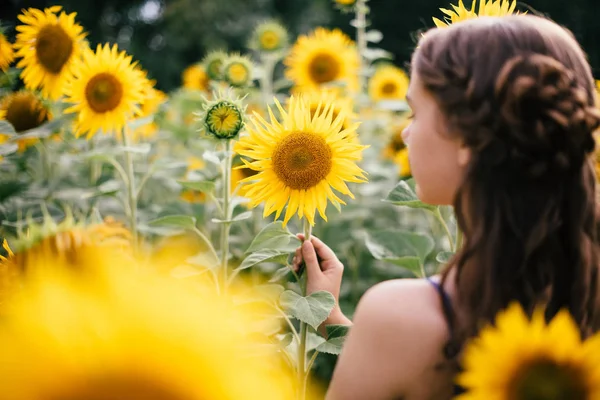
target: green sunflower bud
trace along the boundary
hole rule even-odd
[[[254,30],[249,47],[252,49],[266,53],[276,52],[285,48],[289,45],[289,34],[284,26],[274,21],[269,21],[259,24]]]
[[[223,77],[222,72],[222,68],[225,60],[228,56],[226,52],[220,51],[212,51],[203,59],[202,63],[205,69],[206,73],[211,80],[221,80]]]
[[[250,86],[252,82],[252,74],[253,68],[251,60],[248,57],[239,55],[232,55],[226,59],[223,65],[222,71],[224,80],[232,86],[237,88]]]
[[[207,134],[211,135],[220,140],[229,140],[235,138],[244,126],[244,119],[245,107],[240,99],[232,100],[229,96],[217,95],[215,101],[208,101],[205,105],[202,113],[197,114],[198,118]]]

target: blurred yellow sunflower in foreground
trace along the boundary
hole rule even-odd
[[[84,52],[82,62],[77,63],[75,70],[75,77],[69,81],[66,88],[67,102],[75,104],[64,111],[68,113],[78,113],[75,122],[77,127],[76,136],[86,134],[88,138],[93,136],[99,130],[116,135],[120,135],[129,119],[139,116],[141,112],[140,106],[144,101],[145,90],[148,86],[144,72],[137,68],[132,61],[132,57],[123,52],[119,52],[117,45],[98,45],[95,53],[89,49]]]
[[[368,88],[371,99],[376,102],[386,100],[405,100],[407,91],[408,91],[409,81],[408,75],[401,69],[392,65],[385,65],[376,69],[376,70],[369,82]]]
[[[402,133],[411,121],[407,119],[401,123],[394,125],[391,136],[388,143],[383,152],[383,158],[391,160],[399,167],[399,174],[401,178],[409,177],[411,173],[410,165],[408,157],[408,150],[402,138]]]
[[[21,75],[26,87],[30,89],[36,89],[40,88],[43,96],[53,99],[59,98],[67,81],[71,76],[74,64],[80,57],[82,51],[86,45],[84,41],[85,35],[81,26],[75,22],[76,13],[67,14],[63,11],[61,6],[53,6],[42,10],[30,8],[17,17],[23,24],[16,27],[18,32],[14,46],[16,52],[16,56],[22,58],[16,66],[23,69]]]
[[[316,211],[326,220],[325,211],[329,200],[337,207],[344,202],[333,192],[332,188],[345,195],[353,197],[345,182],[366,182],[365,173],[355,164],[362,159],[362,151],[367,148],[349,139],[354,134],[358,124],[342,130],[346,116],[343,111],[333,120],[333,106],[325,104],[311,116],[310,105],[301,97],[292,97],[285,111],[275,98],[275,103],[280,113],[280,121],[273,115],[273,111],[269,108],[270,123],[257,115],[247,127],[248,135],[240,138],[235,147],[237,153],[252,160],[244,162],[248,168],[259,172],[254,176],[246,179],[240,194],[250,199],[250,208],[265,202],[264,217],[276,211],[276,220],[287,205],[284,224],[296,213],[313,225]]]
[[[465,370],[458,376],[457,383],[469,391],[465,394],[460,396],[456,400],[564,400],[568,399],[595,400],[600,398],[600,335],[582,342],[578,328],[566,310],[559,312],[547,326],[543,311],[537,310],[530,321],[519,305],[515,303],[497,316],[495,327],[488,326],[465,348],[462,365]]]
[[[445,9],[440,9],[446,16],[443,21],[434,17],[433,20],[437,27],[443,27],[465,20],[481,16],[501,16],[513,14],[516,7],[516,0],[480,0],[478,9],[476,10],[476,6],[477,0],[473,0],[472,3],[471,9],[467,9],[464,5],[463,0],[459,0],[458,6],[452,5],[453,10]]]
[[[201,64],[195,64],[190,66],[185,69],[182,75],[183,81],[183,87],[187,89],[205,91],[205,92],[209,90],[209,78],[204,68]]]
[[[6,72],[14,59],[14,53],[12,45],[7,39],[4,34],[0,27],[0,70]]]
[[[291,50],[290,55],[283,61],[287,68],[285,74],[301,91],[318,89],[323,85],[337,83],[345,84],[350,91],[358,89],[359,56],[356,48],[352,40],[338,29],[332,31],[322,28],[318,28],[310,35],[300,36]]]
[[[52,119],[52,115],[47,107],[35,93],[25,90],[11,93],[0,99],[0,120],[6,120],[13,126],[17,134],[22,133],[40,126],[46,122]],[[32,138],[27,139],[17,139],[19,151],[23,151],[38,141],[38,139]]]
[[[148,139],[154,136],[160,128],[154,121],[154,116],[158,111],[160,107],[167,99],[167,95],[163,92],[154,88],[153,86],[153,82],[148,82],[150,83],[144,96],[144,102],[141,108],[141,113],[139,118],[151,118],[153,120],[135,129],[133,133],[133,137],[134,141]]]
[[[0,360],[0,373],[3,380],[0,400],[45,400],[68,399],[105,400],[109,399],[196,400],[216,399],[223,400],[277,400],[293,398],[293,377],[277,349],[268,345],[261,335],[253,335],[248,326],[257,326],[264,317],[259,301],[260,297],[244,297],[249,305],[243,308],[236,307],[230,297],[219,296],[207,287],[202,289],[149,273],[133,275],[134,265],[127,265],[102,250],[92,248],[85,259],[90,269],[104,270],[102,280],[74,280],[64,275],[50,273],[30,285],[9,308],[6,318],[0,327],[0,341],[11,346],[4,346]],[[113,264],[114,268],[103,268]]]

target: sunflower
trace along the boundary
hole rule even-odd
[[[19,287],[19,273],[14,264],[9,261],[14,255],[6,239],[4,239],[2,246],[7,256],[0,255],[0,315],[2,315],[7,303]]]
[[[140,118],[152,117],[156,114],[160,107],[167,99],[167,95],[163,92],[154,88],[152,83],[147,89],[144,102],[141,108],[141,113]],[[153,119],[151,122],[139,127],[133,132],[134,140],[138,140],[142,138],[147,139],[155,135],[159,128]]]
[[[52,115],[47,107],[35,93],[25,90],[9,94],[0,100],[0,120],[6,120],[13,126],[17,134],[22,133],[40,126],[46,122],[52,119]],[[18,147],[21,152],[37,142],[35,138],[21,139],[17,140]]]
[[[76,118],[77,136],[86,133],[88,138],[92,136],[99,130],[119,134],[124,128],[127,121],[141,113],[139,105],[144,101],[145,90],[149,85],[142,71],[135,67],[130,56],[123,52],[118,53],[117,45],[104,44],[104,46],[98,45],[95,53],[90,50],[84,51],[83,61],[76,65],[75,78],[70,80],[66,88],[67,102],[75,104],[64,112],[71,113],[78,113]]]
[[[437,18],[432,18],[437,27],[445,27],[451,24],[480,16],[501,16],[513,14],[516,7],[516,0],[480,0],[478,10],[475,11],[477,0],[473,0],[470,11],[465,7],[462,0],[459,0],[458,6],[452,5],[453,10],[445,9],[440,9],[446,16],[443,21]]]
[[[582,343],[578,327],[566,310],[559,312],[550,323],[546,325],[543,311],[538,308],[530,322],[520,306],[515,303],[496,317],[496,327],[488,326],[465,349],[463,360],[464,371],[458,377],[457,382],[469,391],[458,398],[460,400],[554,400],[571,399],[591,400],[600,398],[600,361],[598,357],[600,336]]]
[[[376,69],[374,74],[369,81],[369,95],[374,102],[385,100],[405,100],[409,84],[409,79],[407,74],[401,69],[392,65],[385,65]]]
[[[317,89],[321,86],[339,81],[345,84],[349,90],[353,91],[358,88],[359,56],[352,40],[338,29],[332,31],[321,28],[317,28],[311,35],[299,37],[284,63],[287,67],[285,74],[291,80],[303,91]]]
[[[410,177],[411,171],[408,156],[408,150],[402,137],[402,133],[410,122],[411,121],[407,119],[393,128],[391,137],[383,152],[383,158],[391,160],[399,167],[399,175],[403,178]]]
[[[251,60],[248,57],[239,55],[232,55],[225,59],[222,68],[223,79],[233,87],[244,87],[249,86],[252,82],[252,76],[253,68]]]
[[[1,400],[112,399],[193,400],[216,399],[228,400],[241,399],[293,399],[293,377],[281,356],[274,351],[262,350],[267,347],[262,335],[251,335],[248,327],[258,325],[264,307],[256,301],[261,295],[252,292],[253,297],[236,293],[239,299],[252,303],[247,308],[236,307],[231,298],[218,295],[208,287],[198,290],[178,281],[147,273],[142,275],[129,272],[140,267],[137,263],[112,257],[101,249],[90,249],[87,259],[97,270],[105,270],[101,280],[87,279],[74,280],[59,274],[47,274],[33,283],[10,307],[7,319],[0,325],[0,340],[11,345],[4,346],[0,363],[2,381]],[[119,268],[104,268],[116,263]]]
[[[84,39],[86,35],[80,25],[75,22],[76,13],[67,14],[61,11],[62,6],[53,6],[42,10],[31,8],[25,11],[17,18],[24,23],[16,28],[18,32],[14,46],[17,56],[22,58],[17,65],[18,68],[24,68],[21,76],[27,88],[34,89],[41,88],[42,96],[54,99],[59,98],[67,81],[71,76],[74,65],[79,58],[86,45]]]
[[[274,21],[269,21],[260,24],[256,27],[251,38],[250,47],[255,50],[267,53],[275,52],[286,48],[289,44],[289,36],[286,28],[282,25]]]
[[[236,137],[244,125],[244,119],[245,109],[240,100],[234,100],[223,95],[219,95],[217,100],[205,104],[203,112],[197,114],[198,120],[202,122],[204,131],[208,134],[220,140],[228,140]]]
[[[218,51],[213,51],[207,54],[205,58],[203,59],[202,64],[210,80],[220,80],[223,78],[222,69],[224,61],[227,59],[228,55],[224,51],[216,50]]]
[[[3,33],[0,28],[0,70],[7,72],[9,65],[13,62],[14,58],[14,53],[13,48],[11,44],[7,39]]]
[[[269,106],[270,123],[255,114],[252,125],[247,127],[249,135],[241,138],[235,149],[237,153],[253,160],[244,162],[246,166],[258,172],[255,176],[246,179],[241,182],[253,181],[243,187],[241,194],[250,199],[250,207],[254,207],[265,201],[264,217],[276,211],[277,220],[287,203],[287,208],[284,219],[285,225],[296,212],[300,218],[305,217],[313,226],[316,210],[326,220],[325,213],[328,199],[337,207],[344,202],[333,192],[332,188],[353,198],[345,182],[366,182],[364,172],[355,163],[362,159],[362,152],[366,147],[349,140],[359,124],[341,129],[346,116],[343,109],[334,121],[333,117],[334,108],[326,103],[311,117],[309,104],[302,98],[291,97],[286,111],[275,98],[275,103],[280,112],[280,121],[276,119]]]
[[[199,90],[205,92],[209,90],[209,79],[204,68],[201,64],[194,64],[185,69],[182,75],[184,88],[194,90]]]
[[[308,103],[312,117],[314,116],[320,106],[326,105],[330,105],[333,110],[333,114],[332,118],[334,121],[341,112],[345,117],[342,125],[342,129],[347,129],[351,127],[357,116],[353,111],[353,105],[352,101],[349,97],[340,95],[339,91],[328,89],[318,89],[301,93],[304,99]]]

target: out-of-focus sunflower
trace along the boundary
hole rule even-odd
[[[547,326],[542,309],[538,309],[530,322],[519,304],[515,303],[497,316],[495,327],[487,326],[465,349],[462,364],[465,370],[458,377],[457,382],[466,389],[467,393],[458,397],[459,400],[509,399],[514,400],[551,400],[574,399],[588,400],[600,398],[600,336],[590,339],[582,344],[579,330],[566,309],[558,313]]]
[[[195,191],[188,188],[184,188],[180,194],[180,199],[186,202],[191,203],[205,203],[206,199],[206,194],[202,192]],[[187,162],[187,167],[184,179],[187,180],[191,179],[194,172],[202,169],[205,167],[205,163],[203,159],[196,157],[188,157]]]
[[[98,45],[95,53],[88,49],[83,54],[83,60],[76,65],[74,78],[69,81],[66,88],[67,102],[75,103],[64,112],[71,113],[77,113],[76,122],[78,136],[84,134],[89,138],[101,130],[107,133],[120,134],[123,130],[127,121],[141,113],[140,105],[144,102],[145,89],[149,86],[144,73],[136,67],[131,58],[124,51],[119,53],[117,45]]]
[[[14,127],[17,134],[22,133],[40,126],[44,123],[52,119],[52,115],[48,108],[40,98],[34,93],[23,89],[22,91],[11,93],[7,95],[0,100],[0,120],[6,120]],[[19,139],[17,142],[19,151],[23,151],[36,143],[39,139],[30,138],[28,139]]]
[[[94,279],[77,280],[51,273],[31,284],[11,306],[0,328],[0,341],[11,344],[1,353],[0,370],[3,382],[0,400],[113,399],[191,400],[221,399],[276,400],[293,398],[293,377],[280,354],[268,347],[263,335],[252,335],[248,326],[257,326],[264,316],[259,294],[253,293],[253,297],[235,294],[252,305],[242,308],[236,306],[230,297],[220,296],[208,287],[198,290],[178,281],[147,273],[134,275],[137,263],[115,259],[101,249],[91,248],[85,258],[91,268],[106,271],[99,284]],[[115,268],[104,267],[115,263]],[[58,262],[50,259],[49,264]]]
[[[350,91],[354,91],[358,89],[359,56],[356,48],[352,40],[338,29],[332,31],[322,28],[318,28],[310,35],[304,35],[299,37],[284,63],[287,67],[285,74],[302,91],[318,89],[323,85],[339,82],[345,84]]]
[[[446,15],[443,20],[434,17],[433,20],[437,27],[444,27],[465,20],[481,16],[501,16],[513,14],[516,7],[516,0],[480,0],[478,9],[476,11],[476,6],[477,0],[473,0],[471,9],[467,9],[464,4],[463,0],[459,0],[458,6],[452,5],[453,10],[445,9],[441,8],[440,10]]]
[[[202,64],[195,64],[190,66],[185,69],[182,75],[183,83],[184,88],[188,89],[197,90],[205,92],[209,91],[209,84],[210,80]]]
[[[23,24],[16,27],[18,32],[14,46],[17,57],[23,58],[17,64],[17,68],[23,68],[21,76],[27,88],[32,89],[41,89],[42,95],[52,99],[60,98],[67,80],[71,77],[73,65],[80,58],[82,51],[86,46],[84,29],[75,22],[76,13],[67,14],[63,11],[61,6],[51,6],[43,11],[33,8],[24,11],[18,18]]]
[[[399,175],[403,178],[410,177],[411,171],[408,156],[408,150],[402,138],[402,133],[411,121],[407,119],[401,123],[394,126],[392,130],[392,134],[388,143],[383,152],[383,158],[391,160],[399,167]]]
[[[326,220],[325,211],[329,200],[337,207],[344,202],[333,192],[332,188],[345,195],[353,197],[345,182],[366,182],[364,172],[356,164],[362,157],[362,152],[366,146],[362,146],[349,139],[357,128],[358,124],[342,130],[343,123],[346,117],[343,110],[333,119],[334,107],[325,104],[311,116],[309,104],[302,98],[291,97],[286,111],[275,98],[275,103],[280,113],[280,121],[275,116],[269,107],[270,123],[257,115],[247,127],[248,135],[241,138],[235,148],[237,153],[253,161],[244,161],[245,165],[259,173],[241,182],[249,182],[242,187],[241,195],[250,198],[250,208],[264,202],[264,217],[276,211],[276,220],[287,205],[284,224],[296,213],[313,225],[317,209],[322,218]]]
[[[0,70],[6,72],[14,59],[14,53],[12,44],[8,41],[0,27]]]
[[[153,86],[153,82],[148,82],[150,83],[144,96],[144,102],[141,108],[141,113],[140,118],[152,117],[156,114],[160,107],[167,99],[167,95],[163,92],[154,88]],[[136,141],[150,138],[155,135],[159,128],[153,119],[152,121],[134,130],[133,135],[133,139]]]
[[[334,121],[341,112],[345,117],[342,125],[342,129],[349,129],[356,120],[357,116],[353,111],[353,103],[350,97],[340,95],[339,91],[331,89],[318,89],[310,91],[304,92],[301,94],[308,104],[311,112],[311,117],[313,117],[319,108],[328,105],[333,109],[333,114],[332,118]],[[356,132],[354,132],[354,137],[357,137]]]
[[[224,62],[222,68],[223,79],[232,86],[235,87],[246,87],[251,85],[253,77],[253,68],[251,60],[248,57],[235,54],[229,56]]]
[[[216,50],[212,51],[206,55],[202,62],[202,64],[210,80],[221,80],[223,77],[223,73],[222,68],[224,63],[228,56],[224,51]]]
[[[405,100],[407,91],[408,91],[409,81],[408,75],[401,69],[392,65],[385,65],[377,68],[369,82],[369,95],[374,102],[385,100]]]
[[[266,53],[270,53],[279,51],[285,48],[289,45],[289,36],[285,27],[277,22],[273,21],[268,21],[257,25],[251,37],[250,46],[252,49]]]

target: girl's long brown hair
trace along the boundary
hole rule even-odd
[[[599,126],[600,114],[597,109],[594,81],[586,56],[570,32],[543,18],[525,15],[496,18],[480,18],[427,32],[422,38],[413,57],[412,68],[428,91],[432,93],[445,116],[449,134],[458,136],[472,151],[472,157],[454,204],[458,223],[465,235],[465,244],[442,274],[442,282],[447,281],[451,268],[456,268],[457,306],[463,315],[454,334],[457,346],[477,333],[483,323],[493,322],[494,316],[512,301],[517,301],[530,313],[540,304],[545,306],[547,319],[551,318],[562,308],[568,308],[585,338],[600,328],[598,215],[596,205],[596,181],[591,158],[594,148],[593,132]]]

